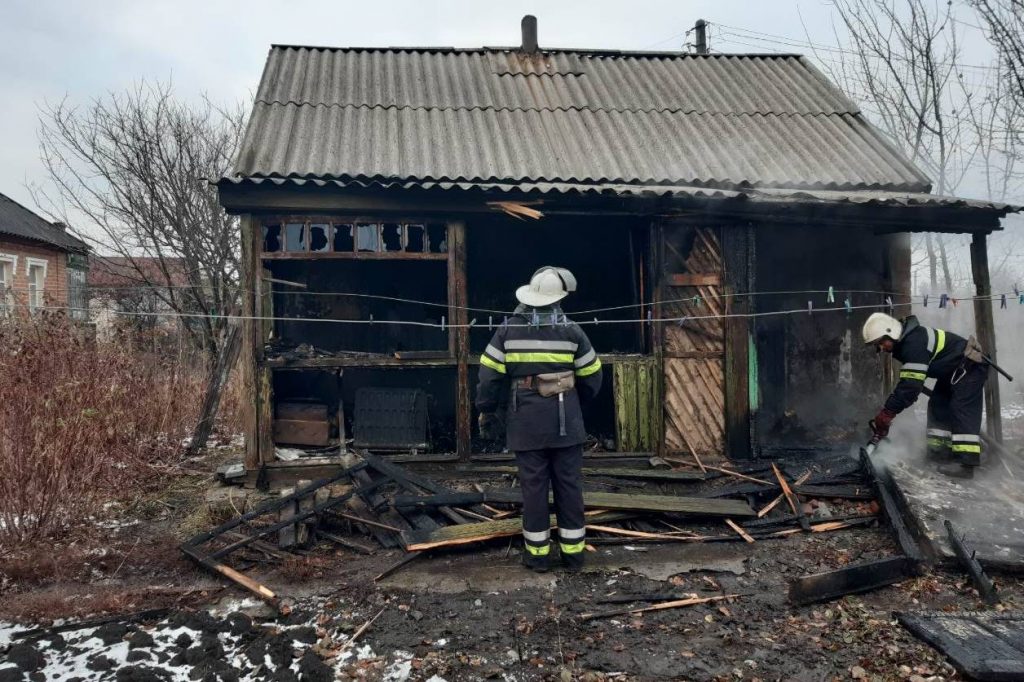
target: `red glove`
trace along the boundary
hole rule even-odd
[[[883,408],[874,418],[869,424],[874,434],[875,439],[880,440],[888,435],[891,424],[896,415],[893,411]]]

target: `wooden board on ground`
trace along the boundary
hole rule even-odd
[[[896,556],[849,566],[836,570],[803,577],[791,581],[789,587],[789,599],[792,603],[800,605],[829,600],[852,594],[864,592],[903,581],[915,576],[917,562],[905,556]]]
[[[1018,680],[1024,679],[1024,619],[1018,614],[983,612],[953,613],[937,612],[897,613],[898,620],[916,636],[945,654],[967,676],[973,679],[989,681]]]
[[[752,517],[756,514],[745,501],[738,500],[679,496],[592,492],[584,492],[585,507],[592,509],[662,512],[703,516],[723,516]],[[488,490],[481,493],[453,493],[445,495],[416,497],[412,496],[395,496],[396,507],[426,507],[444,504],[468,504],[486,502],[521,504],[521,492],[517,488],[504,491]]]
[[[443,527],[431,532],[415,531],[403,531],[401,537],[407,551],[411,552],[429,549],[437,547],[458,545],[517,535],[522,532],[522,519],[517,517],[495,521],[474,523]],[[626,519],[629,515],[621,513],[610,512],[598,514],[588,517],[588,522],[611,522]],[[556,517],[552,514],[550,521],[552,527],[556,526]]]

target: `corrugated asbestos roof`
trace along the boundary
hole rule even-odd
[[[592,53],[583,51],[547,51],[531,56],[506,48],[471,50],[336,49],[276,46],[271,49],[248,128],[234,168],[234,177],[362,178],[388,180],[617,185],[678,185],[726,188],[761,187],[928,192],[930,181],[865,121],[856,106],[800,56],[768,56]]]
[[[80,252],[88,251],[88,247],[84,242],[69,234],[63,229],[51,223],[27,208],[0,193],[0,235],[5,234],[53,245],[65,250]]]

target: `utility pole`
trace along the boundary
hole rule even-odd
[[[708,49],[706,31],[706,22],[702,19],[698,19],[695,24],[694,30],[695,32],[695,50],[697,54],[708,54]]]

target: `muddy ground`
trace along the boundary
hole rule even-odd
[[[439,553],[420,558],[375,585],[372,578],[402,556],[397,550],[364,557],[324,548],[296,563],[252,574],[294,601],[294,612],[286,619],[275,618],[264,606],[173,556],[146,568],[111,559],[107,573],[97,566],[91,582],[78,576],[29,589],[8,584],[0,619],[25,619],[30,602],[44,594],[40,607],[52,608],[57,593],[68,604],[93,600],[97,595],[123,594],[114,611],[170,606],[167,616],[137,624],[119,622],[28,641],[16,639],[0,665],[0,682],[19,680],[357,679],[418,680],[542,679],[821,680],[873,679],[884,680],[961,679],[943,657],[896,624],[892,613],[900,610],[984,608],[960,574],[942,570],[875,592],[823,605],[794,608],[786,603],[786,579],[896,552],[885,528],[864,528],[744,544],[598,546],[585,572],[536,574],[520,568],[517,548],[506,543]],[[583,621],[579,615],[623,607],[599,602],[604,598],[669,591],[702,596],[740,595],[732,599],[691,607]],[[1002,578],[1003,608],[1018,609],[1024,601],[1024,581]],[[142,544],[139,525],[118,528],[118,547]],[[345,642],[363,623],[380,614],[354,645]],[[0,642],[11,640],[13,625],[0,632]]]

